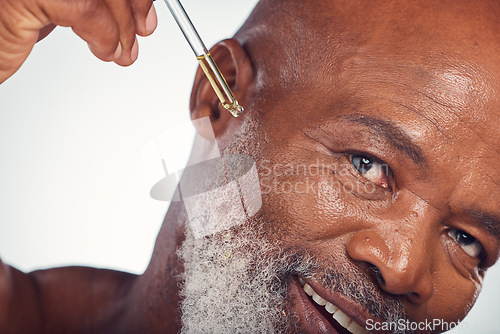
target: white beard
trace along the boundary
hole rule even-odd
[[[283,270],[281,261],[269,261],[267,254],[276,254],[276,247],[257,237],[257,233],[250,230],[246,230],[235,238],[223,233],[210,238],[195,239],[188,233],[179,255],[184,264],[182,299],[182,333],[278,333],[296,322],[293,316],[287,315],[282,307],[286,301],[288,286],[279,275]],[[242,253],[242,249],[248,250]]]
[[[237,236],[233,232],[223,231],[208,237],[195,237],[190,229],[191,224],[186,224],[186,238],[178,254],[184,266],[184,271],[181,276],[182,285],[181,294],[182,302],[181,307],[182,333],[277,333],[297,322],[294,316],[285,314],[283,308],[288,292],[288,284],[282,281],[283,266],[288,267],[290,260],[275,261],[269,260],[269,254],[279,254],[279,248],[259,236],[257,225],[262,227],[262,221],[254,219],[239,226]],[[231,146],[224,153],[248,154],[246,143],[250,137],[257,133],[255,121],[248,117]],[[222,193],[219,198],[211,198],[215,202],[231,203],[232,198],[225,198]],[[195,180],[196,184],[204,181]]]

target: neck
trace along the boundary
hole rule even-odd
[[[125,325],[117,332],[124,333],[135,333],[139,332],[150,333],[178,333],[180,329],[180,318],[178,307],[180,301],[179,294],[179,284],[178,275],[182,273],[183,267],[176,254],[176,250],[181,244],[184,238],[184,222],[186,214],[182,202],[172,202],[166,215],[162,226],[158,235],[150,263],[144,274],[137,278],[131,290],[128,305],[124,305],[123,321]]]

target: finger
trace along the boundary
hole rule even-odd
[[[119,25],[111,12],[105,4],[98,0],[53,0],[49,1],[45,0],[37,0],[38,4],[42,10],[48,17],[50,21],[58,25],[72,27],[75,33],[87,42],[92,52],[100,59],[106,61],[113,61],[116,57],[115,53],[119,45],[120,35]]]
[[[48,35],[55,29],[56,25],[52,23],[47,25],[41,29],[40,30],[38,36],[37,42],[41,41],[43,39]]]
[[[138,35],[143,36],[147,36],[153,33],[156,28],[157,24],[157,18],[156,11],[153,4],[152,5],[152,0],[130,0],[131,2],[132,11],[136,25],[136,30]]]
[[[39,35],[38,30],[46,24],[38,21],[36,18],[32,20],[33,15],[29,16],[22,3],[15,1],[5,1],[0,1],[0,84],[17,71],[27,58]],[[30,21],[36,21],[34,24]]]
[[[136,41],[136,25],[132,13],[129,0],[104,0],[109,9],[117,22],[120,35],[120,42],[119,46],[121,53],[118,57],[113,60],[119,65],[126,66],[131,64],[137,59],[132,57],[132,49]]]
[[[147,36],[153,33],[155,30],[157,26],[157,14],[154,5],[151,5],[150,9],[146,18],[146,22],[145,27],[146,30],[143,36]]]

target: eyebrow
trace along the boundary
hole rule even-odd
[[[487,231],[491,234],[493,234],[496,238],[500,239],[500,218],[488,214],[477,210],[469,210],[468,213],[471,217],[482,225],[486,231]]]
[[[374,133],[384,138],[396,149],[405,155],[420,167],[424,167],[427,165],[427,161],[424,156],[421,149],[401,128],[389,121],[383,120],[375,117],[362,114],[351,114],[339,116],[339,118],[350,122],[363,125],[369,128]],[[494,216],[478,210],[468,210],[467,213],[482,226],[485,230],[500,240],[500,217]]]
[[[401,128],[391,122],[374,117],[360,114],[341,115],[339,118],[355,123],[363,125],[369,128],[371,132],[387,140],[390,145],[413,161],[418,166],[422,168],[427,166],[427,161],[424,156],[420,147],[412,140],[408,134],[404,132]]]

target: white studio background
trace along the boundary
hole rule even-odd
[[[92,55],[85,44],[68,28],[59,28],[36,46],[26,62],[16,74],[0,86],[0,185],[0,257],[6,262],[24,271],[57,266],[80,265],[117,269],[140,274],[146,268],[168,204],[151,199],[143,173],[142,149],[149,140],[175,126],[189,121],[189,96],[197,64],[193,54],[163,2],[155,3],[159,19],[158,29],[151,37],[139,39],[139,60],[129,68],[101,62]],[[183,4],[208,47],[225,38],[231,38],[258,0],[184,0]],[[496,312],[500,307],[500,288],[494,284],[500,280],[500,267],[488,272],[484,291],[467,321],[470,329],[454,331],[458,333],[499,333],[500,329]],[[179,154],[171,159],[187,161],[194,129],[178,140]]]

